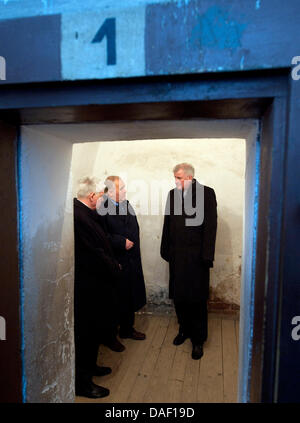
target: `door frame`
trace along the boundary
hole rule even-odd
[[[21,200],[18,188],[18,146],[20,125],[36,123],[64,123],[127,120],[204,118],[221,119],[259,118],[261,123],[259,199],[254,289],[253,318],[253,335],[251,349],[251,365],[247,400],[253,402],[267,402],[284,401],[296,397],[300,382],[296,380],[296,360],[293,367],[288,367],[288,355],[296,358],[299,351],[299,344],[290,341],[288,320],[291,314],[297,315],[297,297],[299,290],[295,283],[297,264],[287,271],[287,264],[291,265],[291,257],[286,253],[297,246],[292,226],[297,221],[294,212],[298,199],[294,190],[298,188],[295,182],[290,185],[290,179],[300,172],[294,154],[299,152],[299,143],[295,145],[295,138],[299,124],[296,117],[300,107],[297,95],[300,91],[297,84],[290,79],[290,68],[280,70],[158,77],[133,78],[116,80],[4,85],[0,89],[0,137],[2,162],[7,161],[9,165],[1,168],[1,181],[9,181],[9,188],[2,182],[1,191],[5,193],[2,197],[9,206],[0,223],[0,256],[7,259],[1,261],[0,269],[3,279],[0,309],[13,311],[13,325],[8,322],[5,352],[1,344],[0,355],[1,370],[2,376],[0,385],[1,401],[24,402],[24,380],[22,380],[22,279],[20,261],[22,253],[19,249]],[[280,354],[282,347],[287,355],[284,359]],[[294,390],[289,389],[291,379]],[[15,295],[9,295],[12,289]],[[285,369],[289,370],[288,378]]]

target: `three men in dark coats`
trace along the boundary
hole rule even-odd
[[[74,306],[75,352],[75,391],[77,395],[93,398],[99,398],[109,395],[109,390],[93,383],[91,377],[105,375],[111,372],[111,368],[96,366],[100,337],[112,331],[116,324],[117,308],[117,280],[121,271],[105,233],[100,225],[96,208],[97,202],[101,196],[95,179],[87,177],[80,181],[77,198],[74,198],[74,219],[75,265]]]
[[[168,196],[164,220],[161,244],[161,257],[169,263],[169,297],[174,300],[175,309],[179,325],[179,332],[172,343],[179,346],[189,337],[193,346],[192,359],[200,359],[203,354],[203,344],[207,338],[207,301],[209,294],[209,270],[213,265],[217,225],[217,205],[215,193],[212,188],[199,184],[194,177],[194,168],[190,164],[182,163],[175,166],[173,171],[175,179],[176,188],[170,191]]]
[[[126,198],[126,189],[123,180],[117,176],[110,176],[105,180],[106,190],[106,197],[97,211],[102,217],[116,257],[122,268],[122,276],[119,282],[119,334],[120,338],[131,338],[137,340],[144,340],[146,335],[134,329],[135,312],[142,308],[146,303],[146,292],[141,260],[139,232],[139,225],[134,211],[131,205]]]

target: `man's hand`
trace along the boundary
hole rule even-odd
[[[125,247],[127,251],[128,250],[132,248],[134,244],[133,242],[128,239],[126,239],[126,243]]]

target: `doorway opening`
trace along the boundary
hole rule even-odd
[[[153,168],[158,181],[161,172],[164,178],[169,179],[169,189],[173,188],[172,168],[178,162],[187,161],[193,163],[198,181],[215,188],[218,204],[218,228],[215,265],[211,274],[212,302],[240,306],[239,335],[238,401],[246,401],[248,397],[248,378],[251,356],[251,332],[253,323],[254,271],[259,163],[259,146],[258,121],[249,119],[240,120],[205,120],[194,119],[183,121],[164,121],[114,122],[80,124],[27,125],[21,128],[21,145],[22,233],[24,304],[25,375],[27,382],[26,398],[28,402],[74,401],[73,284],[73,228],[72,199],[76,191],[75,180],[87,174],[94,174],[102,179],[109,174],[127,172],[128,181],[138,174],[143,181],[153,182]],[[162,213],[162,208],[157,215],[138,215],[141,229],[142,255],[149,300],[156,305],[168,304],[166,280],[167,268],[159,256],[159,249]],[[180,157],[180,149],[187,146]],[[224,193],[225,178],[228,184]],[[238,181],[240,185],[229,188]],[[234,232],[236,239],[230,238]]]

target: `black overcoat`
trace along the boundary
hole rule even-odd
[[[163,227],[161,245],[161,257],[169,262],[169,297],[175,301],[185,301],[194,302],[209,296],[209,268],[213,266],[217,225],[217,205],[215,193],[213,189],[207,186],[200,185],[194,178],[184,198],[182,192],[176,188],[170,191],[168,196]],[[202,208],[204,199],[204,213],[202,223],[195,226],[186,226],[186,219],[195,218],[195,213],[191,216],[189,209],[186,213],[185,202],[191,201],[192,206],[197,210],[198,216],[201,216],[201,206]],[[196,203],[196,192],[202,192],[202,196],[198,197],[198,201]]]
[[[103,229],[100,225],[98,215],[96,211],[92,210],[74,197],[74,232],[75,254],[74,308],[75,326],[75,331],[86,330],[92,331],[92,329],[106,331],[115,327],[117,316],[117,281],[121,272],[117,261],[114,256],[112,248],[107,238]]]
[[[134,211],[127,199],[119,204],[115,204],[108,198],[104,195],[104,199],[98,212],[100,215],[100,219],[103,219],[106,230],[114,251],[115,256],[122,267],[122,277],[119,285],[119,289],[121,300],[121,309],[127,310],[129,305],[134,312],[140,309],[146,304],[146,292],[141,260],[139,228],[138,222]],[[126,240],[127,238],[135,244],[130,250],[125,250]]]

